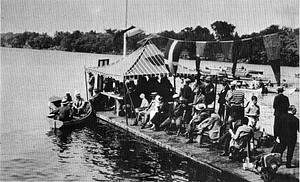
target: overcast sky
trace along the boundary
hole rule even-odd
[[[195,27],[199,25],[210,29],[210,25],[216,21],[226,21],[236,26],[235,31],[240,35],[254,32],[258,32],[273,24],[295,28],[299,27],[299,0],[128,0],[128,26],[134,25],[146,31],[146,33],[155,33],[166,30],[172,30],[178,32],[186,27]],[[106,28],[119,29],[124,29],[125,25],[125,18],[126,0],[1,0],[1,33],[12,32],[17,33],[21,33],[25,31],[46,32],[50,35],[53,35],[55,31],[70,31],[79,30],[85,32],[92,30],[99,32],[104,32]]]

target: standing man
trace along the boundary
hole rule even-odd
[[[214,86],[211,80],[212,79],[209,75],[206,79],[207,84],[205,88],[205,103],[206,107],[209,107],[207,106],[215,101],[215,91]]]
[[[245,95],[243,91],[239,89],[235,89],[236,85],[236,82],[235,82],[231,84],[232,92],[231,98],[230,96],[228,99],[229,103],[231,107],[231,111],[233,114],[233,112],[237,113],[237,119],[242,119],[244,116],[244,103]]]
[[[279,123],[280,121],[280,117],[285,114],[287,114],[289,106],[290,105],[289,100],[287,96],[283,95],[284,90],[283,87],[280,87],[277,89],[278,95],[275,96],[273,104],[275,120],[274,118],[274,137],[277,138],[280,131]]]
[[[280,129],[280,132],[278,133],[279,141],[280,139],[278,146],[274,148],[272,152],[277,153],[281,153],[281,157],[287,146],[287,160],[286,167],[289,168],[294,168],[291,164],[295,147],[297,140],[297,131],[299,131],[299,119],[293,115],[297,114],[296,113],[296,107],[293,105],[291,105],[288,110],[288,113],[285,114],[280,117],[280,120],[278,125]]]
[[[218,113],[222,120],[222,122],[224,122],[225,116],[225,104],[226,100],[225,98],[227,94],[228,90],[230,90],[230,88],[227,82],[227,80],[225,77],[222,81],[222,84],[223,86],[221,90],[218,95],[219,95],[218,104],[219,102],[219,108]]]
[[[87,74],[89,74],[88,85],[88,90],[91,98],[93,96],[93,92],[94,88],[95,79],[94,75],[90,72]]]

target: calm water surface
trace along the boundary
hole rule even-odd
[[[164,152],[152,147],[110,127],[100,124],[90,127],[62,132],[55,132],[50,130],[45,117],[48,112],[47,103],[48,98],[53,95],[63,95],[67,91],[74,93],[78,91],[85,97],[84,67],[96,66],[98,58],[107,58],[115,60],[121,56],[74,53],[51,51],[45,51],[18,49],[1,48],[1,150],[1,181],[13,180],[20,181],[26,180],[31,181],[69,181],[115,180],[126,181],[158,181],[162,180],[169,181],[186,181],[190,180],[217,181],[209,172],[203,171],[209,175],[198,174],[204,170],[186,160]],[[294,68],[292,73],[286,69],[281,72],[294,74],[298,72],[298,68]],[[202,62],[201,67],[209,66],[210,62]],[[195,66],[190,62],[184,62],[188,66]],[[232,64],[220,63],[228,67]],[[294,78],[291,82],[297,82]]]

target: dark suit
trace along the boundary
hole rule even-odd
[[[275,139],[279,134],[280,130],[279,124],[280,120],[280,118],[283,114],[287,114],[288,109],[290,104],[289,101],[288,97],[282,94],[277,94],[279,95],[275,96],[273,104],[275,120],[274,118],[274,135]]]
[[[228,130],[226,133],[225,131],[225,134],[219,138],[219,143],[223,143],[224,141],[224,149],[225,153],[228,153],[229,151],[229,146],[231,138],[231,135]],[[238,128],[238,127],[242,126],[242,124],[241,119],[237,119],[239,120],[236,120],[236,122],[231,121],[229,124],[229,129],[230,129],[234,132],[232,133],[236,133],[236,132]]]
[[[290,113],[286,113],[288,114],[285,114],[280,117],[279,128],[281,129],[278,135],[280,142],[276,148],[274,148],[273,152],[277,152],[283,154],[283,153],[287,146],[287,164],[291,164],[292,159],[295,147],[297,140],[297,131],[299,131],[299,119],[292,114]]]

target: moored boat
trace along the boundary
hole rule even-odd
[[[48,106],[52,106],[48,108],[50,108],[50,114],[47,115],[47,119],[49,124],[51,128],[57,129],[58,128],[63,129],[61,128],[66,128],[74,126],[80,126],[86,124],[91,121],[95,116],[92,105],[90,102],[86,101],[83,109],[84,113],[79,116],[72,116],[74,117],[70,120],[66,121],[62,121],[58,120],[55,114],[51,114],[54,108],[53,107],[53,103],[49,98],[50,105]],[[56,103],[59,103],[59,100],[55,100]],[[57,108],[57,105],[56,106]]]

